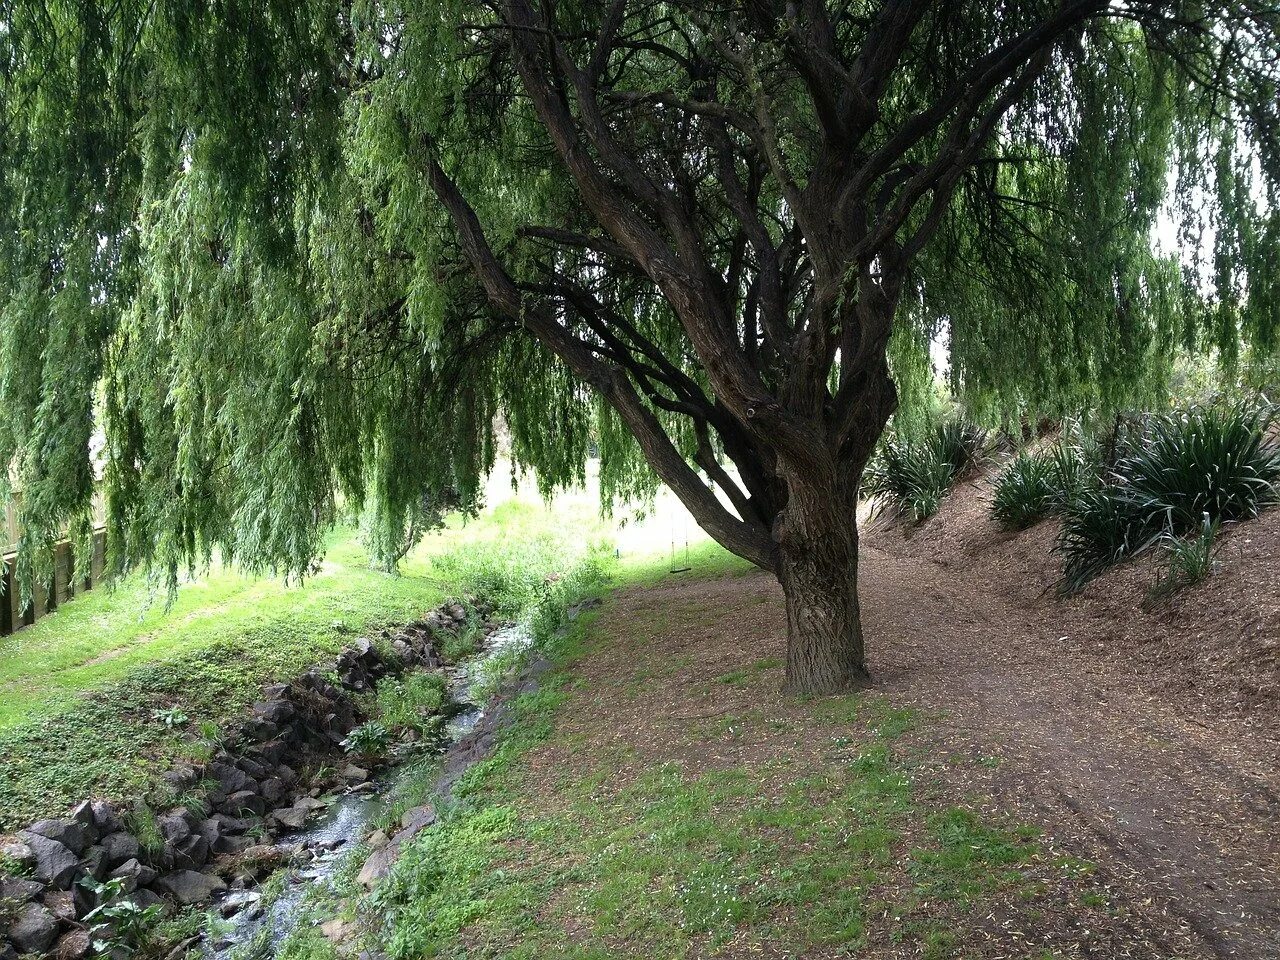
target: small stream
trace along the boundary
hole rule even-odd
[[[216,938],[204,944],[204,955],[212,960],[264,960],[275,956],[280,945],[296,928],[310,895],[332,885],[333,878],[344,869],[354,849],[384,807],[386,793],[394,788],[404,761],[381,772],[371,788],[355,789],[339,797],[312,826],[280,838],[275,845],[294,863],[280,868],[267,883],[273,888],[282,883],[283,888],[266,909],[261,906],[262,888],[230,891],[214,908],[232,916]],[[439,749],[445,753],[475,727],[486,711],[473,700],[473,692],[488,662],[503,652],[527,647],[532,639],[524,625],[514,625],[494,632],[487,639],[481,651],[458,666],[445,668],[453,713],[446,725]]]

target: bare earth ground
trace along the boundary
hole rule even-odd
[[[1042,830],[1037,854],[1017,867],[1018,883],[999,884],[961,902],[912,898],[911,852],[927,841],[905,828],[872,896],[886,908],[869,912],[855,956],[1280,958],[1280,771],[1276,719],[1277,586],[1272,563],[1280,546],[1280,524],[1274,515],[1236,533],[1218,576],[1149,614],[1138,609],[1150,569],[1127,567],[1079,598],[1063,601],[1044,591],[1052,583],[1051,528],[1005,537],[987,523],[980,490],[958,493],[927,537],[882,529],[864,542],[861,585],[878,717],[909,706],[923,719],[894,744],[925,807],[940,811],[957,804],[984,810],[987,822],[1030,822]],[[574,669],[581,679],[557,720],[557,737],[530,755],[523,789],[533,814],[565,809],[565,784],[588,782],[593,801],[625,800],[629,787],[658,767],[697,777],[712,771],[753,771],[743,805],[766,809],[778,804],[796,775],[838,778],[853,749],[822,723],[822,703],[794,703],[777,694],[786,633],[779,589],[769,576],[754,573],[717,580],[690,580],[623,592],[595,625],[601,640]],[[693,956],[848,956],[837,946],[805,941],[789,947],[781,926],[752,928]],[[572,890],[545,910],[576,938]],[[933,929],[952,952],[933,954],[905,929]],[[646,955],[625,938],[613,943],[608,955]],[[1097,871],[1069,869],[1082,861],[1097,863]]]
[[[988,517],[984,490],[970,486],[953,497],[927,530],[885,530],[868,538],[862,583],[880,680],[917,702],[945,709],[949,716],[941,725],[955,744],[987,744],[1007,758],[992,786],[997,804],[1019,799],[1060,836],[1074,834],[1099,859],[1129,873],[1131,890],[1164,903],[1190,926],[1213,956],[1280,958],[1280,739],[1277,656],[1280,652],[1280,515],[1273,513],[1227,534],[1217,575],[1147,612],[1140,604],[1155,575],[1155,558],[1123,567],[1090,586],[1081,596],[1063,601],[1054,592],[1058,561],[1048,553],[1057,528],[1051,522],[1016,536],[999,533]]]

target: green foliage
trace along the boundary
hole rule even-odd
[[[164,914],[163,905],[143,907],[124,897],[124,883],[123,879],[110,879],[101,883],[90,877],[81,878],[79,885],[88,891],[100,905],[85,915],[83,922],[89,926],[93,952],[98,955],[114,955],[131,956],[150,944]]]
[[[1244,404],[1219,404],[1195,406],[1169,415],[1150,418],[1140,433],[1128,439],[1106,484],[1082,491],[1067,508],[1058,547],[1065,556],[1064,583],[1070,589],[1077,589],[1111,564],[1144,550],[1163,536],[1177,537],[1223,523],[1251,518],[1276,499],[1280,475],[1280,445],[1269,435],[1275,414],[1270,409]]]
[[[1051,460],[1043,454],[1020,451],[995,480],[992,501],[992,515],[1004,526],[1014,529],[1023,529],[1040,521],[1051,513],[1054,497]]]
[[[391,745],[391,732],[385,724],[378,720],[369,720],[355,727],[342,742],[343,749],[346,753],[369,760],[376,761],[385,757]]]
[[[1090,453],[1064,435],[1059,441],[1047,449],[1035,452],[1020,451],[1000,473],[993,484],[992,515],[1003,525],[1012,529],[1024,529],[1051,515],[1061,515],[1090,487],[1098,484],[1097,471]]]
[[[412,672],[401,678],[386,678],[379,684],[376,693],[376,703],[379,721],[392,730],[422,730],[440,710],[445,700],[446,683],[444,677],[438,673]]]
[[[1167,570],[1156,582],[1149,594],[1149,600],[1156,601],[1166,598],[1177,591],[1200,582],[1209,576],[1216,567],[1216,542],[1220,524],[1210,520],[1206,513],[1200,531],[1188,537],[1180,538],[1167,533],[1160,539],[1167,555]]]
[[[904,440],[890,436],[883,440],[876,455],[869,464],[863,478],[863,490],[869,496],[916,521],[928,518],[936,512],[943,498],[955,482],[982,462],[989,444],[988,432],[962,419],[939,422],[918,441]]]

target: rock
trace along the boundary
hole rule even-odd
[[[15,877],[0,877],[0,901],[8,901],[12,903],[21,903],[33,900],[40,895],[44,888],[39,882],[33,880]]]
[[[142,863],[136,859],[132,859],[116,867],[110,874],[110,878],[123,880],[124,892],[131,892],[137,888],[150,886],[157,879],[157,872],[152,868]]]
[[[174,846],[173,864],[176,869],[183,870],[197,869],[205,864],[208,859],[211,845],[207,839],[198,833],[194,833],[178,841]]]
[[[256,816],[262,816],[266,809],[265,801],[256,793],[245,789],[229,795],[221,806],[220,811],[234,815],[247,813]]]
[[[199,776],[194,768],[185,764],[179,764],[161,776],[161,780],[170,792],[175,796],[183,793],[195,786],[199,780]]]
[[[280,730],[279,725],[259,718],[252,718],[244,723],[242,728],[247,739],[254,742],[261,742],[270,741],[278,737]]]
[[[162,816],[157,819],[157,825],[162,836],[172,845],[192,834],[191,818],[186,808],[178,808],[173,811]]]
[[[96,831],[96,827],[93,809],[93,802],[89,800],[85,800],[73,808],[69,815],[69,819],[82,824],[92,830]]]
[[[42,898],[42,903],[55,918],[62,921],[71,922],[76,919],[76,912],[74,896],[71,891],[53,891],[45,894]]]
[[[10,862],[24,870],[31,868],[36,864],[35,854],[27,843],[16,837],[2,837],[0,841],[0,859]]]
[[[79,870],[79,862],[76,856],[68,847],[57,841],[29,831],[22,831],[19,836],[32,853],[34,858],[34,874],[37,879],[56,889],[65,889],[71,886]]]
[[[357,882],[367,888],[372,888],[376,882],[386,876],[399,856],[399,850],[397,845],[390,843],[371,854],[358,875]]]
[[[287,723],[293,719],[296,714],[296,710],[292,704],[284,700],[271,700],[257,703],[252,706],[252,714],[256,719],[266,721],[277,725]]]
[[[309,796],[301,796],[295,802],[294,806],[312,812],[325,809],[328,805],[325,801]]]
[[[427,804],[407,810],[402,816],[400,822],[403,829],[413,829],[417,832],[434,823],[437,818],[437,812],[433,804]]]
[[[292,768],[284,764],[281,764],[277,767],[276,774],[287,786],[297,782],[297,774]]]
[[[35,822],[29,827],[28,831],[59,843],[78,855],[82,854],[96,839],[92,828],[76,820],[70,819],[48,819]]]
[[[278,738],[255,745],[251,750],[254,756],[260,758],[265,766],[272,767],[278,764],[287,752],[287,745],[283,739]]]
[[[93,801],[91,807],[94,825],[100,836],[121,831],[123,827],[116,808],[105,800]]]
[[[242,791],[253,790],[256,786],[254,779],[237,767],[227,763],[210,763],[206,768],[206,773],[208,777],[216,781],[220,792],[228,796]]]
[[[170,896],[183,905],[194,905],[208,901],[214,893],[227,889],[222,878],[190,870],[179,870],[160,877],[154,884],[157,890]]]
[[[87,849],[81,859],[82,864],[87,874],[95,880],[101,881],[109,869],[109,864],[106,848],[100,845],[94,845]]]
[[[261,899],[261,893],[257,891],[242,890],[233,892],[218,904],[218,910],[223,917],[230,917],[249,907],[256,905]]]
[[[295,806],[275,811],[269,816],[269,820],[285,830],[294,831],[301,829],[310,815],[311,811],[302,806]]]
[[[369,771],[353,764],[347,764],[342,772],[343,779],[347,782],[352,784],[357,783],[363,783],[369,779]]]
[[[320,930],[323,936],[332,942],[341,942],[347,939],[353,926],[349,921],[338,918],[334,918],[323,922],[320,926]]]
[[[59,925],[57,920],[51,912],[40,904],[28,903],[17,912],[8,933],[9,940],[20,953],[26,954],[30,953],[37,954],[44,953],[54,943]]]
[[[85,929],[77,929],[64,934],[57,942],[52,952],[53,960],[82,960],[89,955],[92,945],[91,937],[89,931]]]
[[[270,777],[261,782],[259,792],[265,802],[270,806],[278,805],[283,799],[287,791],[284,781],[278,777]]]
[[[165,912],[169,912],[169,906],[158,894],[151,890],[140,888],[124,899],[130,902],[140,909],[144,910],[154,906],[159,907]]]
[[[141,850],[140,845],[136,838],[127,832],[119,831],[103,836],[100,845],[105,851],[109,868],[140,856]]]
[[[366,842],[369,847],[372,851],[376,851],[387,845],[390,839],[389,835],[384,831],[379,829],[370,834]]]
[[[6,940],[0,938],[0,960],[18,960],[18,953],[10,943]]]
[[[228,835],[237,835],[246,832],[249,828],[250,824],[245,820],[221,813],[214,813],[210,819],[216,821],[219,825],[221,834]]]

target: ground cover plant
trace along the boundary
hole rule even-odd
[[[1020,450],[997,476],[992,486],[992,515],[1004,526],[1011,529],[1024,529],[1050,516],[1061,515],[1086,488],[1099,484],[1101,468],[1096,456],[1096,446],[1077,441],[1065,433],[1057,442],[1041,450]]]

